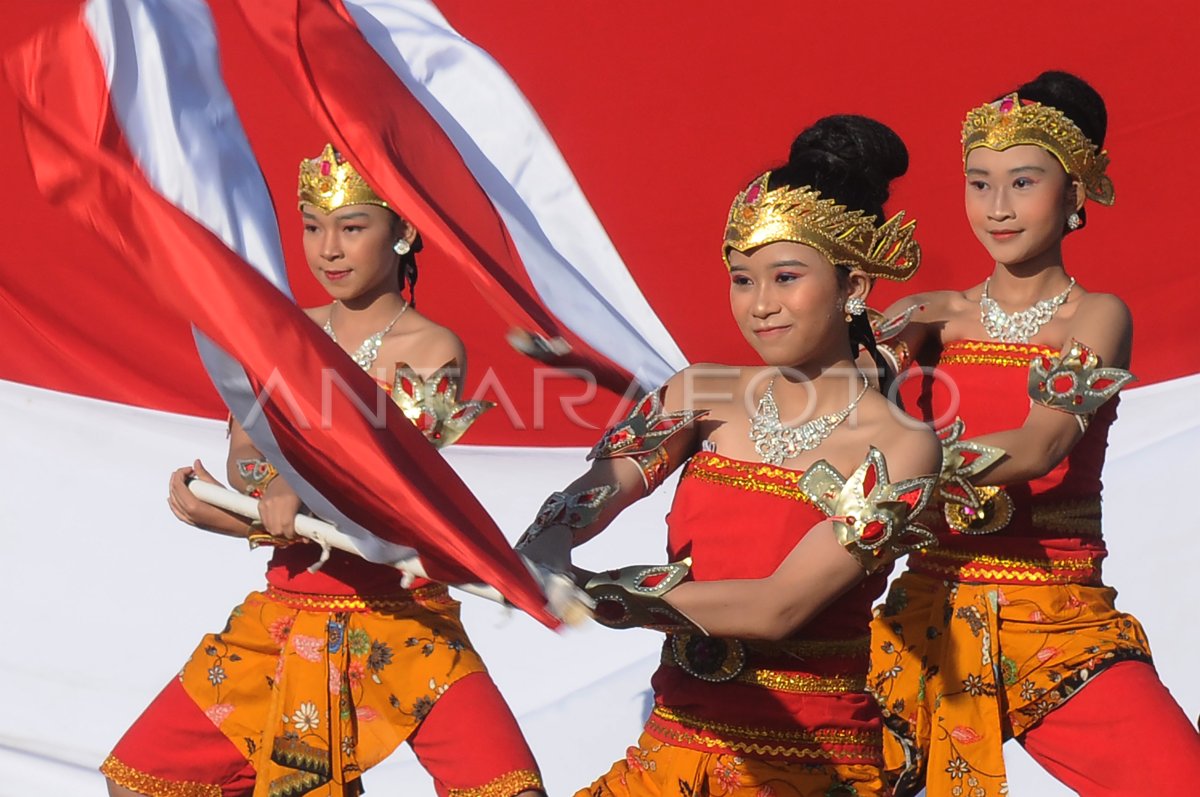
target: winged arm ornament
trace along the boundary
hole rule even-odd
[[[937,479],[933,475],[917,477],[894,483],[890,481],[884,456],[877,448],[871,447],[865,460],[847,479],[823,459],[809,467],[798,484],[804,493],[833,520],[836,538],[869,574],[905,554],[937,544],[936,539],[927,527],[914,521],[933,495]]]
[[[482,414],[495,406],[494,402],[478,400],[459,401],[458,396],[461,385],[461,370],[456,360],[450,360],[426,378],[420,377],[411,366],[400,361],[396,364],[391,396],[407,418],[439,449],[457,442]]]

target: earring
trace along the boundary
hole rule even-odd
[[[1083,222],[1078,213],[1074,212],[1068,216],[1066,223],[1069,230],[1073,231],[1077,230],[1083,226]]]
[[[397,241],[392,247],[396,254],[402,256],[408,254],[411,249],[411,245],[407,240],[402,238]]]
[[[845,308],[849,316],[858,316],[865,312],[866,308],[866,304],[864,299],[858,296],[853,296],[848,298],[845,304]]]

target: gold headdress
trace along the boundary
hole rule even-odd
[[[879,227],[875,226],[876,217],[838,204],[835,199],[821,199],[820,192],[808,187],[767,189],[770,171],[762,175],[737,196],[730,210],[725,236],[723,254],[728,268],[728,252],[731,248],[743,252],[765,244],[788,241],[805,244],[818,250],[834,264],[860,268],[871,276],[903,281],[915,274],[921,258],[920,247],[913,238],[916,220],[905,222],[902,210]]]
[[[371,204],[387,208],[389,204],[375,192],[350,163],[341,158],[331,144],[327,144],[318,158],[302,160],[300,164],[298,195],[300,204],[309,203],[328,214],[346,205]]]
[[[962,132],[963,160],[965,169],[967,154],[981,146],[1000,152],[1016,145],[1033,145],[1043,148],[1059,161],[1067,173],[1080,180],[1085,188],[1087,197],[1104,205],[1112,205],[1114,200],[1113,184],[1106,173],[1109,162],[1108,155],[1092,142],[1071,119],[1055,108],[1035,102],[1024,102],[1014,93],[996,102],[985,104],[967,113]]]

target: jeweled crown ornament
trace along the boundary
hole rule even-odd
[[[908,280],[920,265],[921,250],[914,238],[916,220],[905,221],[904,211],[898,212],[880,226],[875,226],[876,216],[864,214],[862,210],[849,210],[832,198],[822,199],[820,192],[810,187],[768,189],[770,171],[760,176],[736,197],[730,210],[725,234],[723,256],[729,268],[728,251],[734,249],[743,252],[765,244],[788,241],[808,245],[819,251],[834,264],[861,269],[871,276],[900,281]]]
[[[1108,154],[1092,142],[1071,119],[1055,108],[1031,101],[1022,101],[1015,92],[998,101],[985,104],[969,111],[963,124],[962,137],[964,169],[969,152],[980,147],[1001,151],[1020,145],[1034,145],[1042,148],[1054,156],[1068,173],[1081,181],[1089,198],[1104,205],[1112,205],[1114,201],[1114,187],[1106,173],[1109,162]]]
[[[301,160],[299,171],[298,197],[301,205],[307,203],[319,208],[327,214],[345,206],[360,204],[372,204],[387,208],[389,204],[373,190],[352,165],[341,157],[331,144],[327,144],[318,158]]]

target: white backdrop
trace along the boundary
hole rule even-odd
[[[261,583],[267,552],[247,552],[244,543],[196,531],[172,518],[165,502],[168,473],[198,456],[211,468],[225,461],[223,423],[142,410],[0,381],[0,601],[3,617],[0,657],[0,797],[103,795],[103,779],[94,771],[117,738],[182,664],[202,634],[221,627],[230,608]],[[1200,646],[1191,630],[1200,517],[1190,505],[1195,453],[1200,450],[1200,375],[1125,392],[1106,470],[1105,531],[1112,555],[1105,567],[1106,579],[1121,590],[1120,607],[1140,617],[1150,635],[1160,674],[1190,717],[1200,712],[1200,682],[1194,676]],[[519,615],[467,598],[464,621],[537,753],[552,796],[570,794],[602,773],[635,741],[649,705],[648,679],[657,659],[659,636],[649,632],[614,632],[593,625],[556,634]],[[520,534],[546,494],[562,486],[584,467],[583,450],[462,447],[447,451],[452,463],[513,540]],[[664,515],[673,491],[671,483],[624,514],[610,530],[580,552],[580,564],[596,567],[663,560]],[[404,749],[365,777],[370,793],[432,797],[433,785]],[[1008,745],[1011,795],[1069,795],[1039,770],[1015,744]]]

